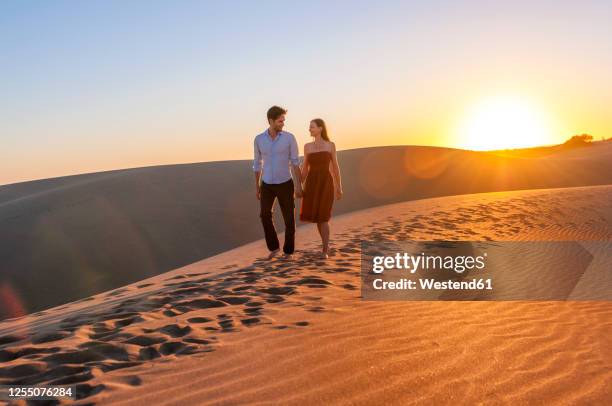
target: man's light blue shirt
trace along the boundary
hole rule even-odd
[[[254,142],[254,156],[253,169],[255,173],[263,169],[262,177],[262,181],[268,184],[278,184],[283,183],[291,179],[290,164],[299,166],[299,159],[297,142],[293,134],[283,131],[279,132],[273,140],[267,129],[263,133],[256,135]]]

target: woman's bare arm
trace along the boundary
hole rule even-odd
[[[308,145],[307,143],[304,147],[304,160],[301,171],[302,182],[306,182],[305,181],[309,171],[308,152]]]
[[[335,145],[332,141],[331,162],[331,169],[337,196],[339,198],[341,197],[343,192],[340,172],[339,165],[338,165],[336,149]]]

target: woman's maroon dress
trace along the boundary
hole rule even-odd
[[[304,188],[300,213],[300,220],[306,222],[312,222],[317,223],[329,221],[334,200],[334,188],[333,179],[329,170],[331,159],[331,152],[327,151],[308,153],[309,169]]]

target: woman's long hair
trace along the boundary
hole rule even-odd
[[[316,118],[310,121],[314,122],[318,127],[322,128],[321,135],[322,139],[329,142],[330,140],[327,131],[326,125],[323,119],[319,118]]]

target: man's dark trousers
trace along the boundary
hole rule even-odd
[[[294,252],[295,230],[295,219],[294,210],[295,206],[294,197],[294,184],[292,178],[287,181],[279,184],[268,184],[262,181],[261,187],[260,206],[261,208],[260,215],[264,230],[267,247],[271,251],[275,250],[279,248],[279,242],[272,218],[272,210],[275,199],[278,199],[285,225],[285,239],[283,249],[285,253],[290,254]]]

